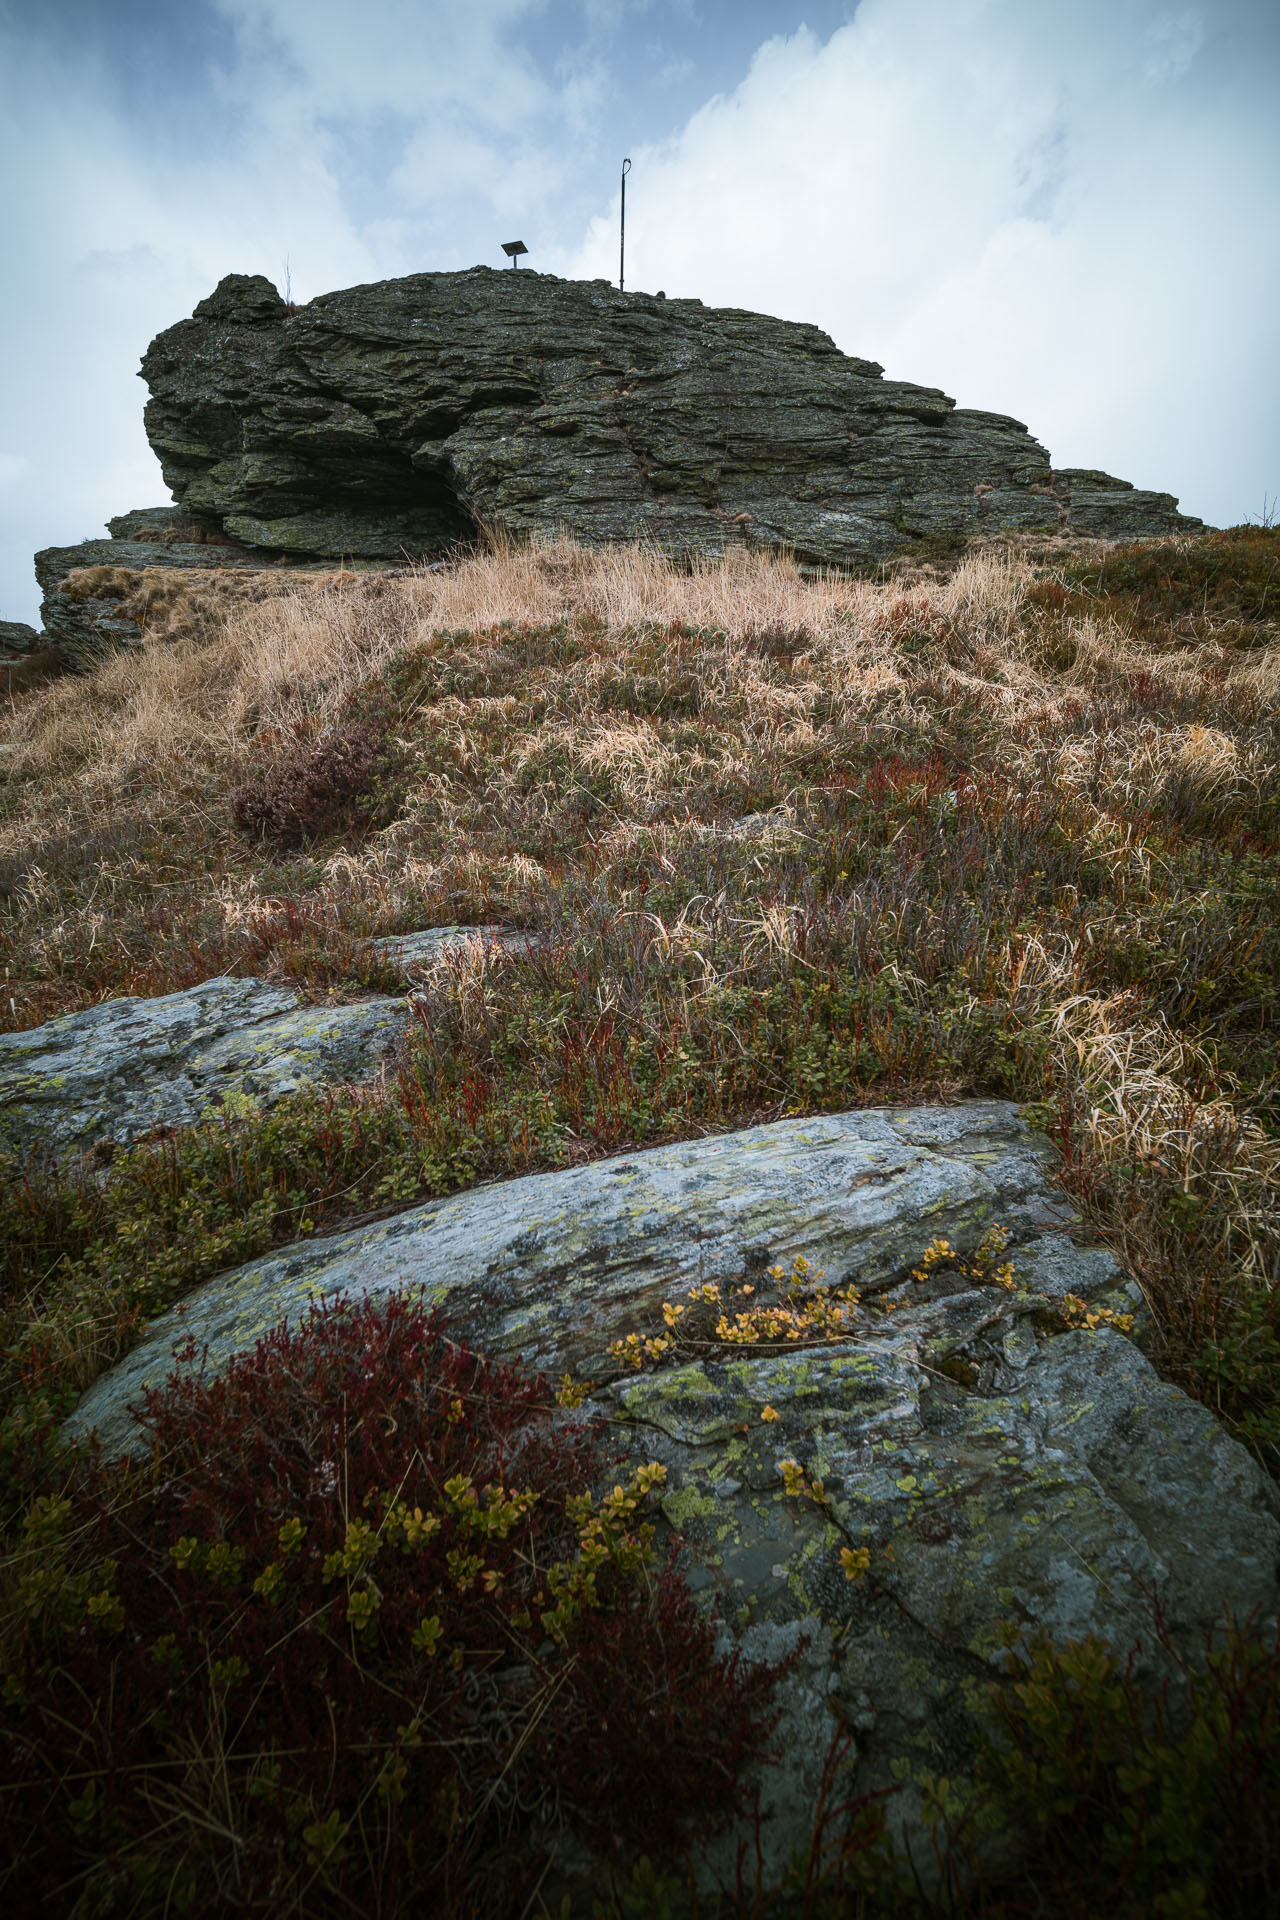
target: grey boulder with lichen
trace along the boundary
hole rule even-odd
[[[221,977],[165,996],[118,998],[27,1030],[0,1035],[0,1144],[20,1153],[62,1155],[108,1145],[125,1145],[158,1129],[181,1128],[213,1116],[233,1117],[274,1103],[308,1084],[364,1079],[377,1070],[413,1019],[406,1001],[384,997],[350,1005],[305,1005],[294,990],[250,978]]]
[[[1173,1653],[1194,1659],[1226,1612],[1265,1631],[1277,1613],[1280,1505],[1274,1485],[1206,1409],[1161,1379],[1115,1317],[1142,1310],[1137,1290],[1103,1249],[1078,1244],[1079,1219],[1052,1182],[1053,1152],[1009,1103],[975,1102],[945,1109],[873,1110],[797,1119],[473,1189],[331,1237],[298,1243],[207,1283],[148,1328],[139,1346],[84,1396],[68,1428],[125,1451],[139,1440],[130,1406],[170,1373],[187,1341],[215,1372],[280,1320],[299,1321],[314,1304],[409,1293],[436,1305],[457,1337],[589,1384],[585,1411],[607,1417],[626,1454],[664,1463],[663,1525],[682,1537],[681,1562],[694,1589],[720,1606],[722,1640],[753,1658],[802,1655],[782,1687],[774,1758],[758,1770],[766,1878],[807,1845],[824,1758],[839,1727],[853,1738],[847,1790],[889,1790],[889,1817],[927,1880],[932,1864],[923,1801],[930,1775],[962,1787],[972,1767],[981,1689],[999,1678],[1005,1625],[1067,1641],[1092,1632],[1137,1655],[1137,1670],[1154,1686],[1169,1670],[1151,1623],[1157,1596]],[[664,1311],[713,1281],[740,1305],[773,1298],[775,1265],[794,1274],[797,1255],[810,1263],[797,1288],[811,1298],[851,1285],[861,1292],[845,1337],[760,1350],[668,1348],[642,1372],[622,1365],[613,1343],[664,1334]],[[740,1831],[705,1846],[697,1865],[703,1884],[732,1885]],[[1009,1273],[965,1261],[994,1224],[1007,1230]],[[1091,1303],[1098,1325],[1070,1328],[1066,1299]],[[959,1266],[922,1259],[940,1237],[963,1257]],[[982,1842],[993,1859],[1017,1844],[997,1827]],[[569,1883],[592,1868],[568,1850],[560,1866]],[[866,1570],[850,1580],[841,1554],[866,1550]]]

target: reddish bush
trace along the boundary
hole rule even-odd
[[[233,789],[228,798],[233,823],[242,833],[270,840],[285,848],[343,829],[365,829],[390,816],[400,761],[398,750],[385,732],[363,720],[335,728],[314,744],[298,743],[262,775]]]
[[[544,1385],[455,1346],[420,1308],[399,1302],[314,1314],[301,1331],[276,1330],[218,1379],[178,1378],[146,1399],[147,1463],[81,1459],[65,1487],[35,1500],[11,1572],[0,1752],[0,1882],[10,1913],[186,1912],[503,1914],[525,1895],[555,1821],[662,1856],[730,1815],[741,1800],[740,1766],[763,1746],[777,1671],[715,1657],[713,1631],[670,1566],[655,1569],[638,1509],[662,1470],[642,1467],[602,1499],[599,1435],[559,1412]]]

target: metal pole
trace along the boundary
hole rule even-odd
[[[621,186],[620,258],[620,275],[619,279],[620,291],[625,291],[625,212],[626,178],[632,166],[631,158],[625,158],[622,165]]]

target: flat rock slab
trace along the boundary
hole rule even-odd
[[[533,937],[526,933],[506,930],[496,925],[449,925],[371,940],[368,944],[371,950],[408,980],[430,969],[448,954],[464,952],[469,949],[499,947],[507,951],[520,952],[529,946]]]
[[[174,1368],[176,1349],[192,1336],[215,1371],[277,1321],[303,1317],[315,1300],[418,1292],[443,1309],[451,1330],[489,1352],[595,1380],[585,1411],[607,1417],[625,1452],[667,1465],[664,1523],[679,1536],[690,1585],[720,1600],[724,1635],[753,1659],[804,1651],[782,1689],[776,1760],[760,1770],[766,1879],[807,1843],[824,1760],[838,1723],[855,1731],[853,1790],[895,1789],[889,1814],[927,1878],[933,1860],[921,1816],[925,1775],[967,1779],[983,1685],[998,1677],[1002,1621],[1064,1641],[1094,1631],[1124,1650],[1143,1642],[1139,1673],[1160,1678],[1149,1596],[1159,1594],[1173,1646],[1193,1658],[1224,1611],[1269,1620],[1277,1613],[1280,1507],[1275,1487],[1207,1410],[1159,1378],[1134,1343],[1115,1330],[1067,1331],[1055,1306],[1067,1292],[1124,1308],[1137,1296],[1108,1253],[1073,1243],[1074,1213],[1050,1184],[1053,1152],[1008,1103],[980,1102],[945,1109],[871,1110],[788,1121],[471,1190],[344,1234],[297,1245],[207,1283],[149,1328],[137,1350],[86,1394],[67,1429],[125,1451],[139,1438],[129,1405]],[[710,1280],[751,1284],[767,1300],[775,1262],[789,1270],[800,1253],[811,1263],[805,1291],[855,1283],[865,1293],[849,1339],[763,1351],[717,1346],[637,1374],[609,1358],[612,1340],[663,1332],[662,1308]],[[912,1273],[936,1237],[969,1251],[993,1223],[1008,1229],[1013,1285],[980,1284],[944,1264],[923,1284]],[[733,1885],[739,1833],[706,1849],[698,1868],[705,1884]],[[781,1463],[797,1462],[822,1498],[787,1492]],[[845,1547],[868,1549],[868,1573],[851,1583],[839,1557]],[[569,1881],[592,1870],[564,1857]]]
[[[22,1032],[0,1035],[0,1141],[21,1151],[36,1149],[57,1154],[84,1150],[104,1140],[126,1144],[156,1129],[186,1126],[219,1111],[235,1113],[272,1104],[307,1083],[360,1080],[374,1073],[413,1018],[406,1001],[386,998],[333,1007],[303,1005],[294,991],[250,978],[217,978],[190,989],[152,998],[126,996]]]

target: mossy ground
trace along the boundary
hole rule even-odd
[[[122,992],[162,993],[228,969],[292,979],[315,997],[396,987],[363,938],[449,922],[501,923],[535,935],[527,951],[446,957],[421,985],[419,1025],[384,1086],[301,1096],[273,1113],[146,1143],[93,1170],[11,1165],[0,1200],[10,1452],[126,1348],[141,1320],[210,1273],[306,1233],[475,1181],[784,1114],[989,1093],[1032,1103],[1055,1137],[1072,1194],[1146,1291],[1156,1365],[1214,1407],[1273,1473],[1280,1464],[1280,638],[1276,531],[1249,528],[1132,548],[973,554],[950,574],[807,582],[783,562],[743,559],[687,573],[643,555],[593,556],[563,548],[477,558],[440,577],[341,583],[214,620],[195,635],[14,698],[0,770],[0,931],[8,1024],[24,1026]],[[227,795],[330,726],[365,722],[386,730],[402,768],[393,819],[281,854],[234,831]]]

